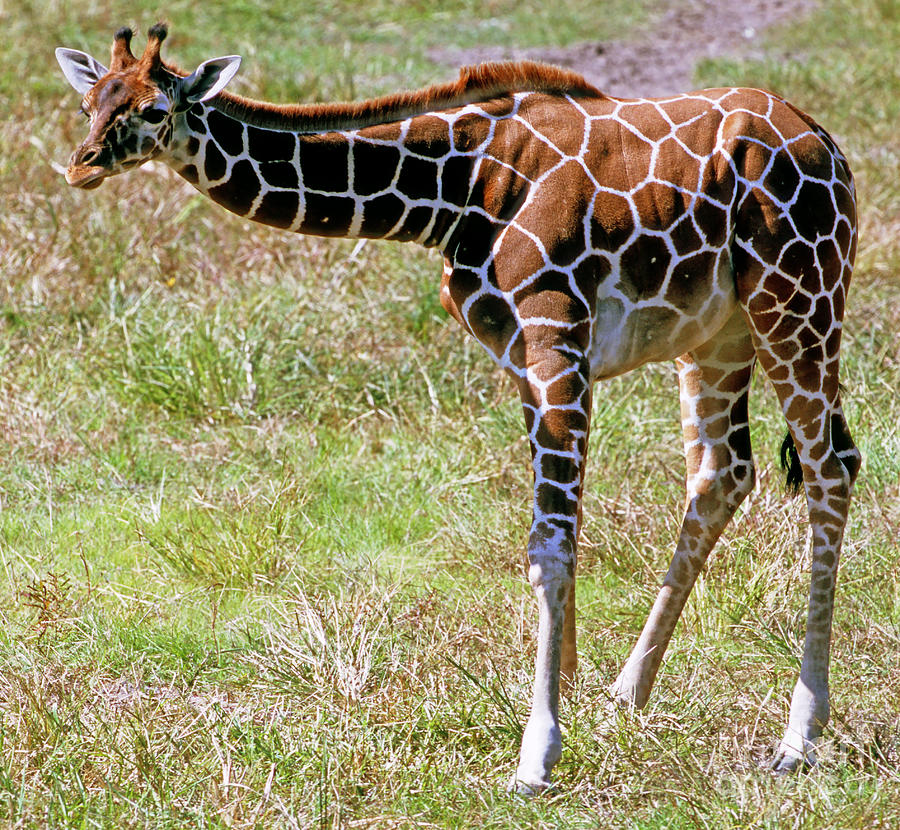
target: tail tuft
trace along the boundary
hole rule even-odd
[[[786,476],[785,483],[786,489],[790,495],[797,495],[800,491],[803,481],[803,474],[798,453],[790,433],[788,433],[782,443],[780,451],[780,461],[782,469],[786,471]]]

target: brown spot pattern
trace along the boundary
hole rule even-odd
[[[192,184],[235,213],[282,228],[327,236],[382,237],[416,241],[442,249],[445,259],[440,302],[515,379],[522,400],[534,469],[533,519],[529,541],[530,578],[543,605],[533,720],[556,724],[560,648],[574,667],[573,585],[593,382],[652,360],[677,359],[687,477],[687,505],[672,563],[637,645],[613,688],[618,698],[643,705],[685,600],[714,543],[754,481],[746,398],[757,359],[773,381],[802,466],[813,538],[813,572],[802,674],[805,693],[795,696],[778,764],[794,765],[820,733],[828,714],[827,666],[835,576],[852,483],[860,464],[841,410],[837,377],[842,315],[856,248],[855,192],[847,163],[832,140],[813,120],[769,92],[743,89],[707,90],[664,99],[616,99],[604,95],[573,74],[526,64],[465,69],[456,83],[358,104],[284,108],[224,94],[132,133],[111,115],[164,91],[175,101],[180,74],[158,59],[161,34],[138,62],[118,39],[116,68],[88,94],[89,105],[104,114],[71,162],[74,169],[100,147],[112,173],[154,156],[166,159]]]

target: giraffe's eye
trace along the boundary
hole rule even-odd
[[[165,117],[165,112],[157,108],[150,107],[136,114],[143,121],[153,124],[157,124],[163,121]]]
[[[86,108],[82,105],[83,106],[80,106],[78,110],[79,114],[88,119],[90,118],[90,115]]]

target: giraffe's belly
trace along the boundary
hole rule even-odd
[[[672,295],[631,299],[619,282],[608,287],[602,285],[598,291],[590,348],[588,354],[592,379],[597,380],[617,376],[646,363],[673,359],[704,343],[717,333],[734,311],[737,302],[731,268],[723,268],[687,287],[681,292],[679,301]]]

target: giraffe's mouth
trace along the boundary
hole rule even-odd
[[[101,166],[77,165],[72,165],[66,170],[65,177],[68,184],[81,189],[93,189],[99,187],[107,174],[107,169]]]

